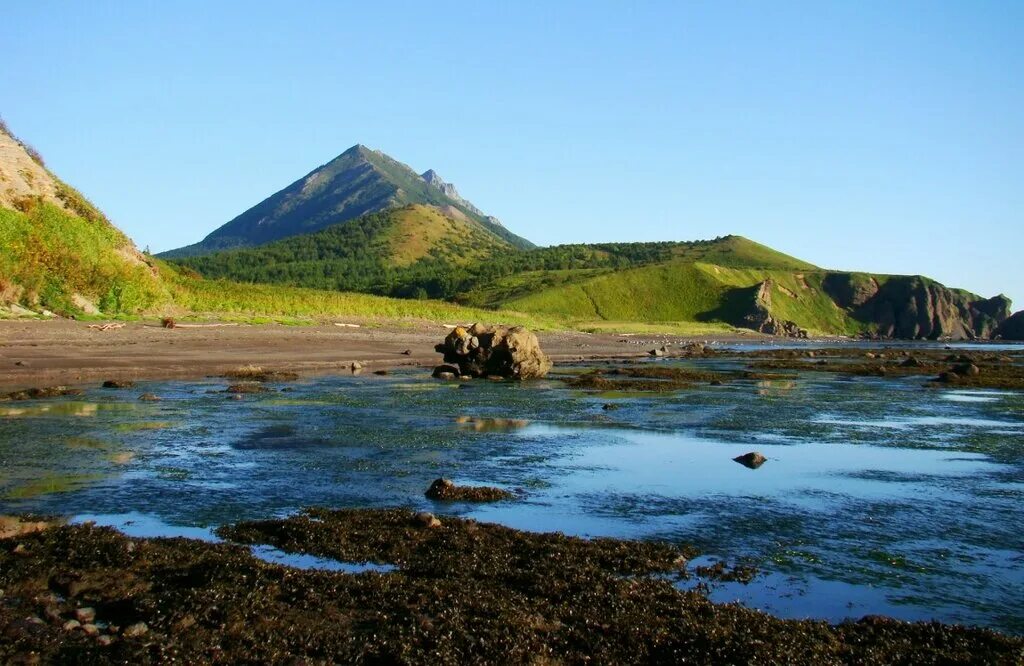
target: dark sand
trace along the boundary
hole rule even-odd
[[[354,360],[373,370],[406,365],[431,367],[441,362],[441,356],[434,351],[434,345],[441,342],[449,329],[440,324],[418,323],[363,324],[358,328],[340,327],[332,324],[315,326],[249,325],[180,326],[168,330],[152,323],[131,322],[123,328],[104,331],[89,328],[86,322],[58,320],[50,321],[0,321],[0,391],[59,385],[75,386],[113,379],[148,380],[220,375],[249,363],[271,370],[287,370],[309,375],[346,371]],[[556,362],[586,358],[644,356],[652,347],[708,337],[626,336],[572,332],[552,332],[539,334],[542,347]],[[755,335],[717,338],[749,340]]]

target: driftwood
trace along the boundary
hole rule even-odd
[[[88,329],[93,329],[101,331],[105,331],[123,328],[125,327],[125,323],[109,323],[105,324],[92,324],[88,325]]]

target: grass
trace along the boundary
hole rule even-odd
[[[563,318],[501,310],[497,311],[464,307],[441,301],[388,298],[364,294],[258,284],[244,284],[221,280],[205,280],[181,274],[170,264],[156,260],[171,292],[175,307],[198,316],[205,314],[212,318],[250,321],[261,318],[271,321],[278,317],[303,318],[311,322],[342,317],[460,323],[482,321],[521,325],[540,330],[564,327]]]
[[[82,308],[74,302],[77,294],[108,312],[139,313],[167,301],[170,296],[150,267],[126,258],[130,242],[123,234],[103,219],[87,219],[72,214],[52,204],[36,202],[24,212],[0,208],[0,292],[7,294],[6,299],[30,307],[43,307],[62,314],[79,312]]]

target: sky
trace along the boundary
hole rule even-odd
[[[923,275],[988,296],[1004,292],[1024,308],[1024,3],[973,1],[741,2],[444,2],[58,2],[35,0],[7,5],[0,28],[0,114],[17,135],[40,150],[52,170],[84,193],[141,246],[157,252],[191,243],[358,142],[383,151],[421,172],[433,167],[468,199],[535,243],[704,239],[738,233],[826,268]]]

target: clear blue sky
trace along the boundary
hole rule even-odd
[[[102,207],[140,245],[160,251],[192,242],[357,142],[380,149],[420,171],[433,167],[475,203],[539,245],[579,241],[700,239],[736,232],[826,267],[927,275],[990,296],[1003,291],[1024,308],[1024,2],[573,2],[463,3],[53,2],[34,0],[5,6],[1,25],[0,112],[13,130],[41,151],[52,168]]]

